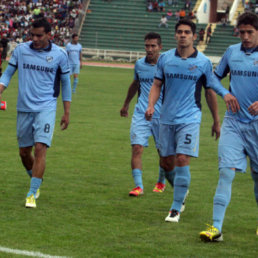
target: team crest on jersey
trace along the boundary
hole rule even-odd
[[[51,56],[47,56],[46,59],[46,61],[50,63],[51,62],[53,61],[53,57]]]
[[[189,71],[193,71],[198,68],[197,67],[196,65],[195,65],[189,65],[189,69],[188,67]]]

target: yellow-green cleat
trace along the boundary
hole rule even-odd
[[[40,195],[40,189],[38,189],[35,196],[35,199],[38,199]]]
[[[36,208],[36,202],[35,198],[33,194],[30,195],[30,196],[26,198],[26,200],[25,207],[28,208]]]
[[[214,226],[208,225],[207,229],[204,231],[200,232],[200,237],[202,241],[207,242],[212,242],[223,241],[223,237],[221,232],[216,228]]]

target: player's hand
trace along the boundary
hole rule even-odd
[[[69,124],[69,114],[64,114],[62,118],[60,123],[61,129],[62,130],[68,129],[67,128]]]
[[[125,106],[124,105],[120,111],[120,116],[123,117],[128,117],[128,107]]]
[[[234,113],[235,113],[240,110],[240,106],[236,98],[231,94],[227,94],[224,96],[224,100],[226,104],[227,110],[230,111],[230,110]]]
[[[256,101],[248,107],[248,110],[250,114],[254,116],[258,115],[258,101]]]
[[[214,122],[212,126],[212,138],[215,134],[215,140],[217,140],[220,136],[220,123],[218,122]]]
[[[145,116],[146,120],[150,121],[151,120],[155,110],[153,107],[148,107],[145,113]]]

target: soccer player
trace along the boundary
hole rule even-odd
[[[198,157],[199,143],[199,132],[201,120],[201,92],[202,86],[204,86],[206,100],[213,117],[212,135],[216,134],[216,139],[219,137],[220,129],[216,95],[209,87],[212,82],[212,65],[209,59],[193,47],[194,41],[197,37],[196,32],[196,26],[192,21],[183,19],[175,25],[175,36],[177,43],[177,47],[161,54],[157,66],[154,82],[150,91],[148,107],[146,111],[146,119],[151,120],[155,113],[154,106],[160,95],[163,82],[164,88],[163,102],[160,113],[160,129],[159,133],[160,155],[160,165],[166,172],[166,177],[172,186],[174,184],[174,193],[172,205],[168,215],[164,220],[170,222],[178,222],[180,218],[180,211],[182,212],[184,208],[184,200],[187,195],[191,177],[189,165],[191,157]]]
[[[241,43],[230,46],[226,51],[215,71],[216,81],[219,87],[224,87],[220,84],[220,80],[226,76],[230,71],[230,90],[233,96],[235,96],[238,102],[235,106],[228,105],[221,130],[221,136],[218,147],[219,163],[219,180],[214,198],[213,209],[213,225],[200,233],[200,238],[205,241],[222,241],[222,227],[226,210],[231,198],[231,192],[232,184],[236,171],[240,171],[245,172],[247,165],[246,157],[249,156],[251,172],[254,183],[254,192],[256,201],[258,205],[258,16],[253,13],[246,12],[239,17],[237,24],[240,34]]]
[[[76,92],[76,88],[79,80],[78,79],[78,75],[80,72],[81,67],[82,69],[82,45],[79,43],[78,42],[79,39],[78,34],[74,33],[72,36],[72,41],[67,44],[66,46],[66,50],[68,54],[70,69],[70,75],[73,75],[73,83],[72,92],[74,93]]]
[[[120,113],[121,117],[128,117],[129,104],[138,91],[138,100],[134,110],[131,125],[130,134],[132,149],[131,165],[132,169],[132,174],[135,184],[135,188],[128,194],[131,196],[138,196],[143,194],[142,169],[142,163],[141,159],[144,148],[148,146],[148,140],[151,134],[154,138],[157,150],[158,150],[159,114],[162,95],[155,106],[155,114],[151,122],[146,120],[144,115],[148,104],[148,97],[151,86],[152,85],[157,66],[156,64],[160,54],[160,50],[162,49],[161,38],[159,34],[152,32],[145,35],[145,46],[146,56],[138,60],[135,65],[134,79],[129,87],[127,95]],[[165,177],[163,168],[159,168],[159,178],[153,190],[155,192],[163,192],[165,188]]]
[[[26,207],[36,208],[36,199],[39,194],[39,189],[45,169],[45,164],[47,148],[50,147],[54,130],[56,111],[57,99],[60,89],[60,80],[62,84],[62,95],[64,111],[64,115],[62,116],[60,125],[62,130],[68,128],[70,109],[71,93],[68,58],[67,53],[62,49],[56,45],[50,42],[51,32],[51,26],[46,19],[43,18],[33,21],[30,32],[32,41],[20,44],[15,49],[11,57],[8,65],[0,80],[0,99],[3,91],[7,88],[11,78],[17,69],[18,71],[18,78],[19,84],[17,106],[17,136],[19,147],[19,153],[24,166],[31,178],[30,187],[26,200]],[[34,155],[31,153],[34,146]]]

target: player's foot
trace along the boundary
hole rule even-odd
[[[154,186],[153,192],[157,192],[160,193],[164,192],[165,188],[165,184],[164,184],[160,182],[158,182],[157,184],[156,182],[155,188]]]
[[[185,202],[187,197],[189,193],[189,190],[187,190],[187,192],[184,198],[184,200],[181,207],[180,212],[181,214],[185,209]]]
[[[200,232],[200,237],[202,241],[206,242],[210,242],[223,241],[223,237],[221,232],[216,228],[213,226],[208,225],[208,228],[204,231]]]
[[[139,188],[141,187],[137,187],[135,188],[131,191],[129,192],[129,196],[136,196],[143,195],[143,189]]]
[[[38,189],[35,196],[35,199],[38,199],[40,195],[40,189]]]
[[[36,208],[36,202],[35,198],[33,194],[30,195],[30,196],[26,198],[26,202],[25,207],[28,208]]]
[[[166,222],[179,222],[180,217],[180,213],[176,210],[175,211],[174,209],[170,211],[168,215],[165,219]]]

